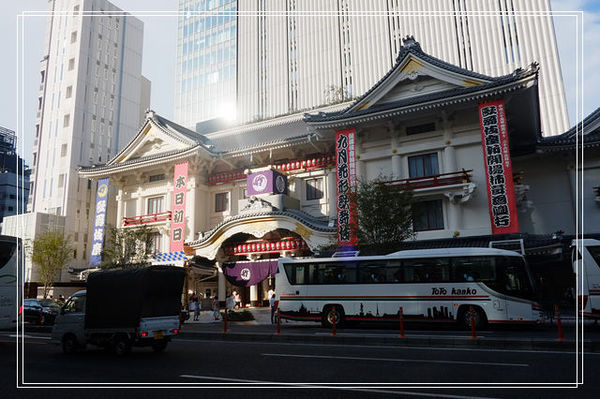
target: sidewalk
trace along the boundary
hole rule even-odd
[[[574,325],[576,319],[567,316],[562,322],[565,327],[567,339],[557,340],[555,323],[539,330],[512,331],[490,330],[477,332],[478,339],[472,339],[469,332],[461,330],[443,330],[425,332],[408,328],[404,338],[399,338],[399,332],[393,329],[369,331],[369,329],[352,330],[341,328],[337,330],[337,335],[333,337],[330,330],[320,328],[320,324],[295,321],[283,321],[281,327],[281,334],[276,334],[276,326],[270,323],[270,308],[246,308],[253,314],[255,321],[229,321],[228,332],[224,333],[223,320],[215,320],[209,311],[202,311],[197,321],[193,321],[193,315],[182,327],[181,336],[187,338],[251,342],[275,342],[286,343],[297,342],[319,344],[416,346],[527,350],[554,350],[575,352],[576,346]],[[592,333],[587,334],[583,343],[585,352],[600,352],[600,330],[593,327]]]

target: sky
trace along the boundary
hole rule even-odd
[[[2,53],[5,58],[0,64],[0,84],[3,94],[0,98],[0,125],[13,130],[17,129],[17,112],[22,112],[24,122],[18,134],[19,140],[18,151],[31,165],[34,130],[39,89],[39,62],[42,56],[46,22],[44,16],[30,16],[23,18],[22,55],[22,68],[17,68],[18,37],[17,32],[17,15],[25,11],[47,11],[48,0],[21,0],[4,2],[0,19],[0,37],[2,41]],[[552,10],[559,11],[583,10],[583,49],[584,59],[583,84],[584,88],[583,103],[578,104],[577,66],[575,61],[577,57],[576,49],[581,47],[580,38],[577,34],[575,17],[555,16],[554,21],[570,123],[572,125],[583,116],[587,115],[600,106],[600,97],[596,94],[600,88],[600,74],[594,72],[600,70],[600,23],[600,2],[593,0],[551,0]],[[177,24],[177,17],[172,14],[178,10],[179,0],[111,0],[115,5],[127,11],[168,11],[171,15],[166,16],[152,15],[136,15],[144,24],[144,42],[142,72],[152,83],[151,107],[169,120],[174,118]],[[20,109],[17,103],[17,74],[23,78],[24,88]]]

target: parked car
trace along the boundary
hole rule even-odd
[[[52,325],[60,311],[61,307],[57,302],[49,299],[25,299],[23,303],[22,312],[22,316],[25,322],[28,322],[39,325]]]

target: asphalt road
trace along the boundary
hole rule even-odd
[[[600,353],[584,354],[583,374],[574,354],[566,352],[470,349],[420,347],[324,345],[296,343],[218,341],[179,337],[172,342],[166,352],[158,354],[147,348],[136,348],[128,357],[118,358],[97,348],[72,356],[63,356],[59,347],[49,344],[48,334],[28,332],[22,350],[22,359],[17,366],[15,338],[0,333],[0,367],[2,371],[1,397],[36,398],[48,394],[55,398],[186,397],[227,397],[240,398],[272,396],[290,398],[312,398],[317,397],[338,398],[386,397],[417,398],[529,398],[600,397],[600,380],[596,379],[594,371],[600,370]],[[15,389],[18,368],[25,388]],[[557,387],[522,389],[524,385],[536,384]],[[573,388],[579,374],[584,376],[584,386]],[[84,390],[75,388],[82,385],[92,387]],[[156,389],[130,389],[151,386]],[[108,388],[117,385],[123,388],[117,390]],[[71,388],[50,388],[53,386],[67,386]]]

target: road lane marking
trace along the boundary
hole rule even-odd
[[[380,389],[355,388],[327,385],[321,385],[321,383],[288,383],[269,381],[229,378],[210,376],[186,375],[179,375],[182,378],[228,382],[232,385],[236,385],[251,384],[260,386],[264,388],[305,388],[328,389],[359,392],[399,395],[425,397],[459,399],[494,399],[489,397],[469,396],[457,395],[438,393],[415,392],[409,391],[396,391]]]
[[[420,350],[427,349],[434,349],[437,351],[460,351],[483,352],[506,352],[523,353],[546,354],[552,354],[575,355],[576,352],[543,350],[495,349],[491,348],[487,349],[452,347],[423,346],[377,345],[353,345],[330,344],[308,343],[275,342],[261,341],[241,341],[229,340],[207,339],[194,339],[176,338],[171,342],[195,342],[210,343],[219,342],[231,344],[254,345],[275,345],[280,346],[284,345],[291,346],[306,346],[339,348],[340,347],[362,348],[383,349]],[[592,355],[600,355],[600,352],[585,352],[585,356]],[[580,350],[579,355],[583,354]]]
[[[522,367],[529,367],[529,364],[513,363],[482,362],[462,361],[439,360],[419,359],[388,358],[353,357],[347,356],[336,356],[314,355],[283,354],[282,354],[264,353],[261,356],[282,357],[305,358],[334,359],[335,360],[354,360],[373,361],[402,362],[425,363],[454,364],[475,365]]]
[[[354,333],[337,333],[337,336],[359,337],[372,338],[397,338],[399,334],[367,334],[369,335]],[[467,340],[472,339],[470,336],[462,335],[459,336],[453,335],[425,334],[421,334],[413,337],[418,338],[440,338],[447,339],[451,338],[456,339],[463,339]],[[316,336],[330,336],[332,332],[320,332],[313,334]],[[481,335],[477,334],[479,338],[485,338],[486,336]]]
[[[38,339],[51,340],[51,337],[45,336],[41,336],[23,335],[22,336],[20,335],[13,334],[8,336],[11,338],[17,338],[15,337],[25,338],[33,338]]]

